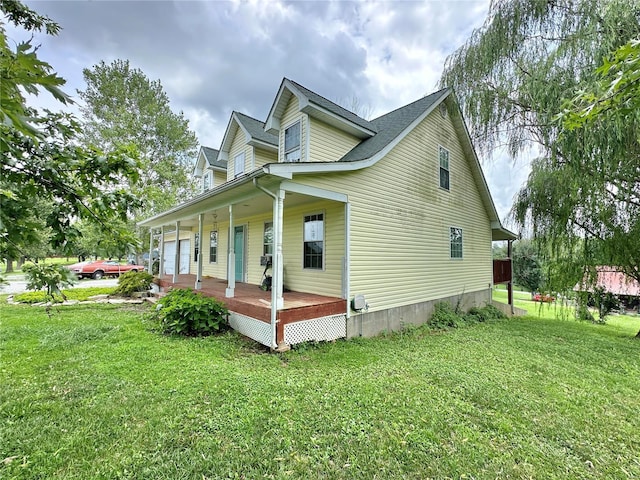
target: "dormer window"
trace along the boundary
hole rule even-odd
[[[241,175],[244,174],[245,162],[245,156],[244,152],[235,156],[234,161],[234,178],[236,178]]]
[[[301,136],[300,121],[299,121],[284,130],[284,162],[300,162],[301,158],[301,151],[300,147],[301,141]]]
[[[208,191],[211,187],[211,173],[207,172],[203,174],[202,181],[202,190],[203,192]]]

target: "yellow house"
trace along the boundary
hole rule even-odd
[[[233,111],[219,151],[202,148],[194,174],[201,177],[210,165],[226,166],[226,181],[218,185],[215,180],[195,198],[140,223],[155,232],[160,244],[160,274],[166,285],[192,283],[195,288],[223,298],[231,312],[230,323],[236,330],[274,349],[305,341],[371,335],[425,322],[437,301],[459,302],[464,308],[490,303],[493,278],[491,240],[509,240],[516,237],[502,227],[456,100],[449,89],[444,89],[369,121],[288,79],[283,80],[265,122]],[[259,285],[271,286],[269,293],[259,289]]]

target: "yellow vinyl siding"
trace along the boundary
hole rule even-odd
[[[252,163],[252,154],[253,148],[246,144],[246,136],[240,127],[236,131],[234,138],[231,145],[227,162],[227,181],[233,180],[235,177],[235,157],[243,152],[245,153],[244,174],[250,171]]]
[[[282,116],[280,123],[281,127],[279,133],[279,161],[284,162],[284,136],[285,130],[299,120],[301,125],[301,141],[300,145],[301,151],[301,157],[300,162],[307,162],[307,141],[308,119],[307,115],[299,111],[299,103],[297,97],[292,96]]]
[[[278,159],[278,156],[276,152],[265,150],[260,148],[254,147],[254,155],[255,161],[254,168],[257,168],[269,163],[277,163]]]
[[[316,162],[325,162],[336,161],[341,158],[361,141],[352,136],[318,120],[313,118],[309,118],[309,134],[310,140],[309,157],[309,161]]]
[[[338,297],[342,297],[342,267],[345,251],[344,234],[345,230],[344,217],[344,204],[327,201],[322,201],[294,207],[285,208],[283,223],[284,286],[295,291]],[[316,213],[324,213],[324,269],[303,269],[303,230],[304,216]]]
[[[210,233],[212,229],[210,225],[205,225],[203,236],[202,249],[203,255],[203,264],[202,275],[222,279],[227,279],[227,265],[228,233],[229,228],[228,223],[219,223],[218,228],[218,240],[217,263],[209,263],[210,239]],[[197,263],[193,271],[197,273]]]
[[[296,177],[295,181],[348,194],[351,205],[351,234],[350,293],[365,293],[371,311],[375,311],[445,297],[464,292],[468,293],[488,288],[492,280],[491,241],[490,222],[454,129],[448,118],[443,120],[436,111],[430,115],[398,144],[387,156],[371,167],[359,171],[309,177]],[[438,147],[439,143],[450,150],[451,191],[439,189],[439,170]],[[452,225],[463,229],[463,259],[450,259],[449,229]]]
[[[213,173],[213,180],[212,187],[217,187],[221,185],[227,181],[227,175],[225,172],[215,171]]]

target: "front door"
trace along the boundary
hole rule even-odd
[[[190,240],[186,239],[187,240],[180,240],[179,273],[180,274],[189,274],[190,268]],[[174,253],[175,256],[175,250]]]
[[[235,277],[236,281],[241,282],[245,282],[245,226],[234,226],[234,241],[235,263]]]
[[[167,275],[173,275],[175,268],[175,260],[176,244],[175,240],[170,242],[164,242],[164,273]]]

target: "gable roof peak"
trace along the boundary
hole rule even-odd
[[[282,81],[275,99],[265,122],[265,130],[272,133],[277,132],[280,128],[280,120],[292,96],[296,97],[299,103],[299,111],[349,133],[361,139],[369,138],[376,133],[375,127],[372,123],[292,80],[285,77]]]

